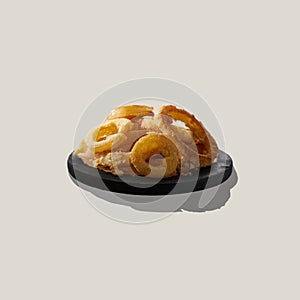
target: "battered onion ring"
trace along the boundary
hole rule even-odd
[[[177,147],[179,154],[181,162],[181,168],[180,172],[184,175],[189,174],[190,170],[199,167],[200,163],[198,150],[195,144],[194,139],[189,129],[182,128],[182,127],[178,130],[174,129],[178,126],[172,125],[173,119],[172,117],[165,115],[159,114],[154,117],[155,119],[156,128],[159,128],[159,132],[169,138]],[[188,134],[190,134],[190,138],[187,137]]]
[[[100,153],[110,151],[113,146],[117,147],[121,144],[126,140],[126,135],[124,135],[134,127],[130,120],[123,118],[113,120],[109,121],[96,128],[91,130],[87,136],[86,141],[87,146],[95,152],[93,153]]]
[[[154,115],[153,111],[153,107],[142,105],[131,105],[127,106],[123,106],[115,108],[112,112],[108,115],[107,120],[111,120],[119,118],[123,118],[132,119],[139,116],[146,115]]]
[[[216,142],[213,138],[207,131],[201,122],[196,119],[195,116],[182,109],[178,109],[178,108],[172,105],[168,105],[160,108],[158,113],[163,115],[167,115],[178,121],[182,121],[192,132],[196,144],[198,148],[200,164],[201,167],[209,166],[213,163],[216,158],[218,154],[218,148]]]
[[[169,139],[163,135],[155,133],[149,133],[149,134],[139,139],[135,144],[131,152],[130,157],[131,162],[138,173],[138,174],[148,176],[151,172],[151,177],[159,178],[176,176],[178,172],[180,161],[177,148],[173,142]],[[150,167],[149,162],[152,156],[156,155],[160,155],[165,159],[166,165],[165,173],[163,175],[161,171],[163,169],[159,166],[155,167],[155,166]]]
[[[117,108],[114,112],[113,111],[101,126],[91,130],[81,144],[79,148],[74,154],[79,157],[89,166],[98,168],[116,175],[130,174],[131,175],[146,175],[157,178],[165,178],[175,176],[179,174],[186,175],[190,174],[191,170],[200,166],[209,166],[215,161],[218,153],[218,147],[214,139],[204,127],[194,116],[183,110],[171,105],[165,106],[159,110],[159,114],[153,115],[152,107],[140,105],[134,105]],[[182,121],[188,128],[180,127],[175,124],[172,124],[174,120]]]
[[[98,132],[96,137],[96,141],[98,141],[103,140],[106,136],[118,133],[125,133],[132,129],[134,125],[128,119],[124,118],[120,118],[112,120],[111,120],[104,123],[98,128]]]

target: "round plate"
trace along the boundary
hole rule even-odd
[[[189,193],[195,191],[203,190],[220,184],[228,179],[232,172],[233,165],[231,157],[223,151],[219,151],[217,162],[211,166],[194,170],[191,175],[185,176],[162,179],[157,183],[157,179],[152,179],[147,177],[124,175],[120,177],[89,166],[83,163],[81,159],[71,153],[68,158],[67,165],[69,173],[75,183],[80,186],[80,183],[103,190],[119,193],[138,195],[163,195]]]

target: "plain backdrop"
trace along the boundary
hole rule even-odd
[[[299,157],[299,64],[299,1],[285,0],[219,1],[4,1],[0,3],[1,154],[0,265],[0,299],[6,299],[287,299],[299,299]],[[233,156],[239,179],[226,206],[219,210],[206,213],[178,213],[159,222],[145,225],[130,225],[108,219],[92,208],[67,176],[66,159],[72,148],[75,129],[82,113],[92,100],[105,89],[122,81],[146,76],[168,78],[186,84],[205,98],[215,113],[223,129],[227,151]]]

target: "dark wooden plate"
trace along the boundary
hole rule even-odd
[[[68,158],[67,165],[69,173],[75,183],[80,186],[80,183],[102,190],[106,190],[118,193],[138,195],[163,195],[189,193],[195,191],[203,190],[220,184],[228,179],[232,173],[233,165],[231,157],[223,151],[219,151],[217,162],[210,167],[207,167],[194,170],[190,176],[185,176],[162,179],[158,182],[154,179],[140,176],[134,176],[124,175],[120,177],[89,166],[83,163],[81,159],[71,153]]]

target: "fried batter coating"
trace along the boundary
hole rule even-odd
[[[205,128],[201,122],[195,118],[195,116],[184,110],[172,105],[168,105],[160,108],[158,113],[164,115],[171,116],[174,120],[183,122],[191,131],[193,135],[196,144],[199,152],[200,164],[203,167],[211,165],[217,156],[218,154],[218,148],[216,143],[212,136],[208,134],[207,130]]]
[[[139,139],[134,146],[131,152],[130,158],[131,162],[139,174],[147,176],[151,173],[151,177],[159,178],[176,176],[178,174],[177,170],[180,162],[178,154],[177,148],[173,142],[165,136],[160,134],[154,133],[149,133],[149,134]],[[161,160],[160,156],[161,157],[165,159],[166,165],[166,169],[161,168],[161,164],[153,162],[152,167],[149,163],[150,159],[154,156],[159,156],[157,159]],[[161,173],[164,171],[164,174]]]
[[[107,120],[110,120],[122,118],[132,119],[139,116],[148,115],[154,115],[153,111],[153,107],[142,105],[130,105],[128,106],[123,106],[115,108],[112,112],[108,115]]]
[[[159,109],[158,114],[153,114],[153,107],[142,105],[120,106],[111,112],[103,124],[89,131],[86,137],[74,154],[81,158],[83,162],[92,167],[98,168],[104,171],[120,176],[125,174],[135,176],[137,175],[158,178],[166,178],[179,175],[188,175],[192,169],[209,166],[216,160],[218,153],[218,147],[216,142],[209,132],[205,128],[201,122],[197,120],[195,116],[184,110],[171,105],[164,106]],[[186,127],[179,126],[175,121],[180,121],[184,123]]]

